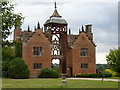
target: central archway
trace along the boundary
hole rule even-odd
[[[60,61],[61,63],[60,59],[56,58],[58,59],[52,59],[51,68],[56,69],[56,70],[60,71]]]

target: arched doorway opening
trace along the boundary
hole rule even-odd
[[[55,69],[59,71],[60,71],[60,59],[52,59],[51,68]]]

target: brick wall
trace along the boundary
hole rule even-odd
[[[49,67],[50,69],[51,65],[51,44],[49,40],[45,36],[42,32],[42,31],[38,29],[39,30],[36,30],[34,34],[30,37],[28,41],[23,43],[22,51],[22,55],[25,62],[27,64],[30,71],[30,77],[36,77],[40,74],[40,70],[34,69],[33,64],[36,63],[42,63],[42,68]],[[33,47],[42,47],[42,49],[43,53],[42,56],[34,56],[33,53]]]
[[[85,32],[81,32],[76,38],[73,38],[74,35],[73,34],[71,38],[70,37],[67,39],[71,39],[72,38],[72,40],[73,41],[69,42],[69,47],[65,47],[67,48],[66,51],[64,51],[66,55],[65,54],[66,64],[66,72],[68,76],[75,75],[79,73],[96,73],[96,61],[95,57],[96,52],[94,43],[88,38]],[[40,63],[42,64],[42,68],[49,67],[47,68],[51,68],[52,59],[53,57],[51,55],[51,43],[45,35],[46,34],[43,34],[42,30],[38,29],[35,32],[31,33],[28,40],[23,42],[22,53],[23,58],[26,64],[27,64],[30,71],[30,77],[38,77],[38,76],[40,73],[40,69],[34,69],[33,63]],[[42,47],[43,55],[41,56],[37,56],[33,55],[33,47]],[[17,37],[24,38],[22,37],[23,32],[19,29],[16,29],[15,33],[14,31],[14,40],[18,39],[17,38]],[[80,56],[80,49],[83,48],[88,48],[88,56]],[[81,64],[83,63],[87,63],[88,64],[88,68],[81,68]],[[61,62],[60,64],[60,68],[61,74],[63,69]],[[63,58],[60,58],[60,60],[62,63],[63,59]]]
[[[96,68],[95,53],[95,46],[91,41],[91,39],[90,41],[86,35],[87,34],[83,32],[82,31],[75,42],[74,41],[72,48],[73,46],[72,51],[72,61],[73,71],[73,75],[75,75],[79,73],[96,73]],[[88,56],[80,56],[80,49],[83,48],[88,48]],[[87,63],[88,64],[88,68],[81,68],[81,64],[83,63]]]

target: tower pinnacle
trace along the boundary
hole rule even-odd
[[[51,17],[50,15],[50,19],[52,17],[61,17],[58,12],[57,9],[57,5],[55,1],[54,6],[55,4],[55,9],[52,15]]]
[[[57,8],[56,1],[55,2],[55,10]]]
[[[28,24],[28,33],[30,30],[30,28]]]
[[[82,32],[84,32],[84,28],[82,24]]]
[[[37,29],[40,29],[40,24],[38,20]]]

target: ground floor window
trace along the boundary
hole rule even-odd
[[[33,63],[34,69],[41,69],[42,68],[42,64],[40,63],[34,63],[34,65]]]
[[[88,64],[86,63],[82,63],[81,66],[81,68],[88,68]]]

